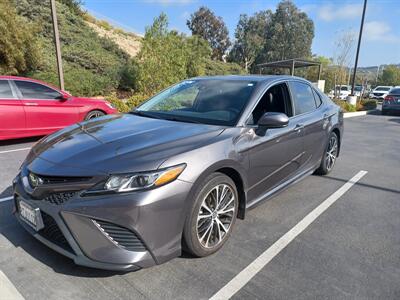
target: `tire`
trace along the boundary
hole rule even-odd
[[[329,137],[327,145],[322,158],[321,163],[319,167],[315,172],[315,174],[322,175],[326,175],[331,172],[335,164],[337,157],[339,149],[339,140],[337,135],[335,132],[331,132],[330,136]]]
[[[86,116],[84,120],[86,121],[89,120],[100,117],[105,115],[106,114],[102,111],[98,110],[93,110],[89,112]]]
[[[206,178],[195,193],[194,198],[195,199],[191,209],[190,214],[186,220],[183,233],[184,247],[186,251],[197,257],[202,257],[210,255],[214,253],[220,249],[228,239],[232,231],[237,217],[238,207],[238,193],[235,184],[231,178],[221,173],[213,173]],[[214,198],[220,199],[219,210],[215,209],[217,201]]]

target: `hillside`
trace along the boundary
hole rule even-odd
[[[56,3],[60,34],[64,73],[66,90],[78,95],[92,96],[106,93],[117,89],[124,80],[124,71],[132,55],[136,54],[140,43],[136,38],[132,44],[121,38],[123,33],[108,34],[102,33],[101,28],[96,28],[96,24],[90,25],[85,21],[83,12],[73,6],[69,5],[70,1],[60,1]],[[38,66],[35,70],[23,75],[41,79],[54,84],[58,83],[56,68],[50,5],[44,5],[42,0],[13,0],[18,14],[27,22],[34,24],[37,29],[36,35],[39,41],[40,57]],[[113,41],[121,41],[119,46]]]

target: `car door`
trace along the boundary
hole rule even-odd
[[[20,97],[25,109],[26,117],[26,126],[28,130],[45,134],[72,124],[78,122],[78,108],[70,101],[61,99],[62,94],[58,91],[54,89],[39,83],[30,81],[15,80],[13,81],[18,91]]]
[[[289,84],[294,106],[294,114],[303,128],[303,132],[304,154],[302,164],[304,169],[312,168],[321,159],[325,145],[326,137],[326,128],[328,124],[328,120],[329,116],[323,111],[322,100],[308,83],[294,80]]]
[[[16,92],[12,88],[8,80],[0,80],[0,139],[4,139],[20,137],[24,136],[24,133],[26,129],[25,118],[25,112],[21,100],[17,96]]]
[[[290,117],[288,126],[283,128],[267,129],[264,133],[259,131],[256,124],[258,120],[252,120],[249,125],[250,137],[247,146],[247,151],[249,159],[249,170],[248,178],[249,188],[248,192],[249,206],[261,199],[266,193],[298,172],[301,167],[301,163],[303,154],[303,131],[296,118],[292,118],[292,104],[286,83],[281,83],[274,86],[281,88],[281,93],[276,95],[274,100],[277,105],[257,111],[258,107],[262,105],[263,101],[271,102],[271,96],[268,94],[272,87],[267,90],[261,98],[252,113],[255,119],[259,118],[263,113],[270,111],[281,112],[285,113]]]

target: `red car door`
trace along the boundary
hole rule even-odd
[[[0,140],[5,139],[22,137],[26,135],[25,112],[21,101],[13,90],[8,80],[0,80]]]
[[[71,101],[62,99],[62,94],[57,90],[36,82],[19,80],[14,80],[15,85],[19,91],[22,103],[23,103],[26,115],[26,128],[33,134],[46,134],[78,122],[78,107]]]

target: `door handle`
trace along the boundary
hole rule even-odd
[[[39,103],[32,102],[28,102],[24,104],[27,106],[37,106],[38,104]]]
[[[304,130],[304,125],[302,124],[296,124],[296,125],[293,130],[293,131],[298,132],[300,132],[303,128]]]

